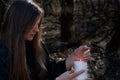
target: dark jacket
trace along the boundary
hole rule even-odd
[[[65,61],[56,62],[56,61],[52,59],[48,56],[49,54],[47,49],[43,43],[42,42],[42,46],[44,50],[47,55],[46,61],[47,75],[47,79],[45,80],[49,79],[47,80],[55,80],[55,78],[61,74],[66,71],[65,62]],[[9,65],[8,52],[6,51],[8,51],[6,47],[4,45],[0,44],[0,80],[9,80],[7,79],[9,76]],[[37,80],[35,77],[35,76],[34,72],[32,74],[32,71],[34,71],[33,69],[34,68],[34,64],[32,64],[32,60],[30,58],[32,55],[27,56],[29,57],[28,60],[28,64],[31,69],[29,70],[31,71],[33,78],[34,76],[33,80]]]

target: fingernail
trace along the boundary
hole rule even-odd
[[[91,51],[89,49],[84,52],[85,54]]]

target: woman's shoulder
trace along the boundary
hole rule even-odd
[[[8,77],[9,73],[9,60],[8,51],[6,47],[1,43],[0,44],[0,80],[4,80],[2,79],[8,80],[6,78]]]
[[[8,58],[8,52],[7,48],[4,44],[0,43],[0,58],[1,60],[6,58],[7,56]]]
[[[6,52],[7,52],[7,47],[3,44],[0,42],[0,55],[1,55]]]

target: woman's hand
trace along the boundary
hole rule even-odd
[[[78,61],[88,61],[90,58],[90,47],[88,47],[85,45],[86,46],[81,46],[74,51],[75,60]]]
[[[79,71],[74,73],[74,71],[72,69],[71,71],[67,71],[62,74],[55,79],[58,80],[75,80],[76,77],[84,72],[84,70]]]
[[[80,46],[79,48],[75,49],[75,51],[69,56],[68,57],[66,60],[66,67],[68,71],[71,67],[72,67],[75,60],[77,60],[88,61],[90,58],[90,48],[86,46]]]

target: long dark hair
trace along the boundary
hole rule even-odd
[[[10,80],[31,80],[30,77],[30,72],[28,68],[28,66],[26,62],[26,40],[25,42],[24,37],[26,30],[31,29],[32,27],[38,19],[41,19],[39,25],[39,26],[41,25],[41,21],[43,16],[43,10],[37,6],[34,2],[30,1],[21,1],[17,0],[19,1],[14,1],[8,10],[6,16],[3,27],[2,28],[2,34],[1,41],[5,44],[9,51],[10,63]],[[38,32],[34,37],[34,38],[31,42],[31,46],[32,46],[35,58],[35,65],[38,71],[37,71],[39,76],[44,73],[45,69],[46,69],[44,65],[45,60],[44,55],[41,51],[40,44],[40,32]]]

